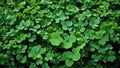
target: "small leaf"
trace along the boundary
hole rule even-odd
[[[69,42],[70,38],[69,40],[69,35],[68,34],[64,34],[64,40],[68,42]]]
[[[48,39],[48,35],[46,33],[43,37],[44,40]]]
[[[67,5],[66,8],[68,11],[74,12],[78,12],[79,10],[79,8],[77,6],[73,5]]]
[[[81,45],[77,47],[72,49],[72,51],[75,55],[75,53],[79,53],[80,49],[84,49],[83,48],[85,45],[85,43],[81,44]]]
[[[47,50],[47,48],[41,48],[39,52],[39,54],[44,54]]]
[[[34,42],[32,41],[36,40],[36,35],[33,35],[33,36],[29,38],[29,42]]]
[[[62,56],[63,58],[68,59],[69,57],[69,59],[73,57],[73,53],[69,51],[67,51],[63,53]]]
[[[108,54],[111,55],[115,55],[115,52],[113,51],[109,51]]]
[[[64,48],[67,49],[71,48],[73,44],[70,42],[64,42],[63,45]]]
[[[97,31],[95,36],[97,40],[98,39],[101,39],[106,32],[107,31],[99,30],[101,31]]]
[[[84,48],[86,44],[84,43],[80,45],[79,48],[82,49]]]
[[[50,39],[51,44],[55,46],[59,46],[63,39],[60,37],[58,38],[56,38]]]
[[[25,63],[27,61],[27,57],[25,56],[24,56],[21,61],[21,63]]]
[[[71,67],[73,64],[75,62],[69,59],[65,59],[67,60],[65,62],[66,66]]]
[[[100,22],[100,18],[99,17],[97,18],[91,18],[89,24],[93,29],[97,27],[98,27],[98,25]]]
[[[112,62],[117,58],[114,56],[108,56],[107,60],[111,62]]]
[[[55,46],[59,46],[62,41],[63,41],[62,37],[60,37],[60,34],[62,33],[58,32],[53,32],[55,33],[51,33],[50,38],[51,39],[49,39],[52,45]]]
[[[31,21],[29,20],[27,20],[24,24],[24,26],[29,27],[31,25]]]
[[[73,43],[76,42],[76,37],[74,35],[70,35],[69,42]]]
[[[77,52],[73,55],[72,60],[74,61],[78,61],[79,60],[81,56],[79,52]]]
[[[34,46],[31,50],[28,55],[28,57],[36,58],[37,55],[41,47],[38,45],[39,46]]]
[[[37,68],[37,65],[35,63],[31,63],[29,66],[29,68]]]
[[[36,62],[37,65],[40,65],[44,62],[40,59],[37,59]]]
[[[50,52],[48,52],[45,57],[44,59],[47,61],[52,60],[54,56],[54,54]]]
[[[47,63],[43,63],[45,64],[42,64],[42,68],[50,68],[48,64]]]
[[[106,35],[105,36],[97,42],[101,45],[105,45],[108,40],[109,42],[109,37],[110,36]]]
[[[17,37],[17,42],[20,43],[26,39],[27,35],[28,34],[19,34],[21,35]]]
[[[18,55],[17,54],[16,59],[22,63],[25,63],[27,61],[27,57],[22,55]]]

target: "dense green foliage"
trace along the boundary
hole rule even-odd
[[[120,13],[120,0],[0,0],[0,67],[11,68],[27,68],[25,67],[34,68],[87,68],[116,68],[120,67]]]

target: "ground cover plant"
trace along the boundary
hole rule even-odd
[[[120,0],[0,0],[0,67],[7,68],[27,68],[25,67],[34,68],[119,68],[120,66]]]

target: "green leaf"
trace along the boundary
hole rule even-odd
[[[93,55],[91,56],[94,61],[94,62],[98,62],[100,60],[100,56],[95,54],[91,54]]]
[[[36,35],[33,35],[33,36],[29,38],[29,42],[34,42],[32,41],[36,40]]]
[[[74,61],[78,61],[79,60],[81,56],[79,52],[77,52],[73,55],[72,60]]]
[[[27,57],[22,55],[18,55],[17,54],[16,59],[22,63],[25,63],[27,61]]]
[[[36,64],[38,65],[40,65],[44,62],[40,59],[37,59]]]
[[[48,39],[48,35],[45,34],[43,37],[44,40],[47,40]]]
[[[36,56],[36,58],[42,59],[43,58],[41,54],[39,52]]]
[[[54,32],[50,34],[51,38],[56,38],[60,37],[61,33],[62,32],[55,31],[57,32]]]
[[[38,45],[36,46],[34,46],[30,51],[28,55],[28,57],[36,58],[36,56],[37,56],[39,51],[41,47]]]
[[[65,64],[66,66],[71,67],[74,63],[75,62],[69,59],[66,59]]]
[[[7,4],[10,5],[14,4],[13,0],[7,0]]]
[[[37,65],[35,63],[31,63],[29,66],[29,68],[37,68]]]
[[[81,27],[80,31],[83,32],[85,31],[85,27]]]
[[[66,50],[67,49],[71,48],[73,44],[70,42],[63,42],[63,46]]]
[[[24,56],[21,61],[21,63],[25,63],[27,61],[27,57],[25,56]]]
[[[66,42],[68,42],[72,43],[76,42],[76,37],[75,36],[71,34],[72,35],[64,34],[64,38]]]
[[[107,35],[105,36],[97,42],[101,45],[105,45],[108,40],[109,42],[109,36]]]
[[[81,48],[82,50],[83,48],[86,44],[84,43],[82,44],[81,45],[77,47],[72,49],[72,51],[74,54],[79,52]]]
[[[55,32],[50,35],[51,36],[49,40],[50,40],[50,41],[53,46],[59,46],[62,41],[63,41],[62,37],[60,37],[60,32]]]
[[[27,20],[24,24],[24,26],[29,27],[31,25],[31,21],[29,20]]]
[[[101,31],[97,31],[95,36],[97,40],[98,39],[99,39],[103,37],[103,36],[106,32],[107,31],[99,30]]]
[[[27,35],[28,34],[19,34],[21,35],[17,37],[16,40],[19,44],[20,43],[26,39]]]
[[[82,49],[84,48],[86,44],[84,43],[80,45],[79,48]]]
[[[43,63],[45,64],[42,64],[42,68],[50,68],[48,64],[47,63]]]
[[[76,42],[76,37],[74,35],[70,35],[69,42],[73,43]]]
[[[74,53],[75,55],[75,53],[80,51],[80,47],[75,47],[77,48],[73,48],[72,51]]]
[[[109,51],[108,54],[112,56],[113,55],[115,55],[115,52],[113,51]]]
[[[97,26],[98,28],[98,24],[100,24],[100,18],[99,17],[97,18],[91,18],[89,24],[94,30]]]
[[[67,30],[73,25],[73,22],[71,21],[61,21],[62,27],[62,29]]]
[[[108,56],[107,60],[111,62],[112,62],[117,58],[114,56]]]
[[[43,54],[46,53],[47,49],[48,48],[41,48],[39,52],[39,54]]]
[[[54,54],[52,52],[48,52],[45,57],[44,59],[47,61],[52,60],[53,60]]]
[[[60,37],[58,38],[56,38],[50,39],[51,44],[54,46],[59,46],[63,39]]]
[[[69,40],[69,35],[68,34],[64,34],[64,40],[68,42],[69,42],[70,38]]]
[[[67,5],[66,8],[68,11],[74,12],[74,13],[79,11],[79,8],[77,6],[73,5]]]
[[[62,54],[62,58],[66,59],[70,58],[69,59],[73,57],[73,53],[69,51],[67,51]]]
[[[56,14],[59,18],[57,18],[64,21],[67,17],[63,11],[62,10],[58,10],[60,11]]]
[[[52,23],[50,19],[45,19],[45,21],[44,19],[42,23],[39,23],[43,26],[41,27],[45,27],[48,26]]]
[[[16,28],[19,30],[21,30],[25,28],[24,24],[25,22],[23,19],[20,23],[21,24],[16,26]]]

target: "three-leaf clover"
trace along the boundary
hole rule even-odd
[[[51,39],[49,39],[52,45],[55,46],[59,46],[60,44],[63,40],[61,36],[60,37],[61,33],[59,32],[53,32],[55,33],[51,33],[50,38]]]

